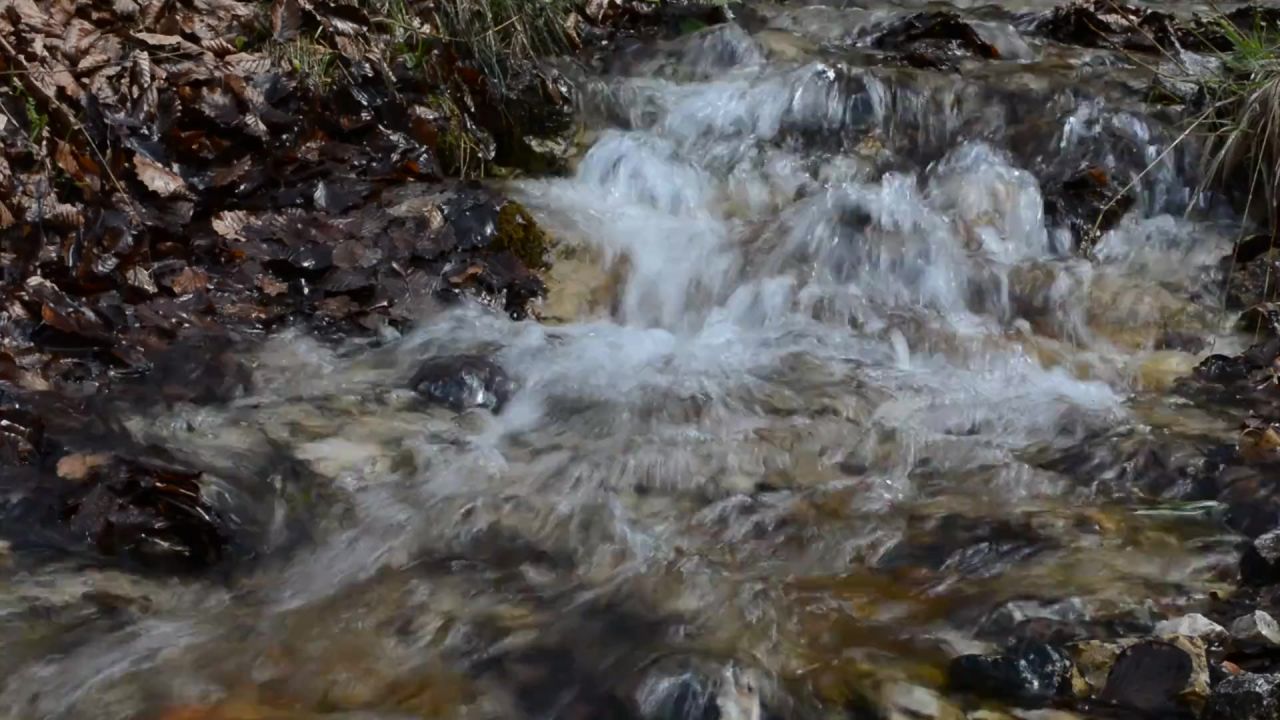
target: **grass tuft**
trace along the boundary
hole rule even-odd
[[[1198,122],[1205,139],[1205,154],[1202,191],[1211,184],[1246,193],[1246,214],[1261,218],[1275,235],[1280,228],[1280,33],[1262,28],[1241,28],[1220,16],[1217,21],[1232,47],[1221,55],[1223,72],[1200,80],[1208,109]]]

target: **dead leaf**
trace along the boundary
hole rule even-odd
[[[217,57],[226,57],[237,52],[235,46],[221,38],[212,38],[201,42],[200,46],[205,50]]]
[[[185,181],[175,172],[161,164],[137,152],[133,159],[134,167],[139,180],[149,189],[164,197],[193,197]]]
[[[148,294],[155,294],[158,289],[152,276],[150,270],[139,265],[135,265],[127,269],[125,272],[126,281],[134,288]]]
[[[88,478],[94,469],[109,462],[112,456],[106,454],[81,454],[77,453],[64,456],[57,461],[56,470],[59,477],[65,480],[80,482]]]
[[[168,35],[146,32],[134,32],[133,37],[138,40],[149,45],[159,47],[165,47],[183,44],[187,42],[180,37],[175,35]]]
[[[241,211],[224,211],[216,214],[212,219],[212,228],[220,237],[231,239],[244,240],[243,230],[249,225],[251,218],[248,212]]]
[[[280,295],[288,291],[288,285],[269,274],[264,274],[258,277],[257,283],[259,288],[268,296],[275,297]]]
[[[287,41],[296,38],[302,23],[301,6],[298,0],[274,0],[271,11],[273,38],[278,41]]]
[[[208,276],[206,272],[200,269],[189,266],[167,283],[172,290],[179,295],[185,295],[200,290],[206,289],[208,285]]]

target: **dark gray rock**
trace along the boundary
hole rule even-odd
[[[1248,673],[1227,678],[1218,684],[1208,702],[1203,716],[1204,720],[1273,720],[1280,716],[1280,675]]]
[[[1256,538],[1245,551],[1240,562],[1240,570],[1241,582],[1246,585],[1261,587],[1280,583],[1280,530],[1273,530]]]
[[[1073,668],[1072,662],[1065,653],[1044,643],[1033,641],[1024,641],[1016,644],[1003,655],[965,655],[954,658],[950,665],[948,675],[950,688],[955,691],[1027,706],[1043,706],[1053,699],[1070,693]]]
[[[486,408],[494,412],[500,411],[512,394],[514,387],[506,372],[498,365],[485,357],[477,355],[453,355],[432,358],[424,362],[410,380],[410,387],[420,396],[429,402],[447,407],[458,412],[473,408]]]

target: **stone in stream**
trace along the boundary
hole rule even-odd
[[[1051,226],[1064,227],[1070,231],[1077,250],[1082,254],[1089,254],[1102,235],[1119,223],[1120,219],[1137,203],[1132,193],[1126,193],[1107,169],[1099,166],[1086,166],[1058,184],[1047,188],[1044,202],[1046,219]]]
[[[955,60],[961,58],[999,59],[1000,53],[993,45],[982,38],[974,28],[957,14],[949,12],[917,13],[896,21],[871,42],[878,49],[897,53],[905,64],[919,68],[957,70]]]
[[[428,359],[418,369],[410,380],[410,387],[420,396],[429,402],[460,412],[474,408],[485,408],[495,412],[499,412],[513,393],[513,384],[504,370],[494,362],[480,355],[451,355]]]
[[[1217,623],[1198,613],[1192,613],[1184,616],[1163,621],[1157,624],[1154,629],[1154,634],[1159,637],[1174,636],[1181,636],[1199,638],[1207,643],[1221,642],[1229,637],[1227,630]]]
[[[1069,657],[1061,651],[1047,644],[1034,641],[1022,641],[1011,647],[1004,655],[963,655],[953,659],[948,670],[949,686],[953,691],[1033,707],[1045,705],[1056,697],[1066,696],[1073,692],[1074,667]]]
[[[1147,640],[1132,645],[1119,655],[1108,676],[1102,699],[1121,707],[1158,717],[1176,717],[1189,711],[1199,713],[1209,695],[1209,670],[1203,642],[1195,638],[1179,637],[1166,640]]]
[[[764,714],[761,696],[761,682],[754,670],[728,665],[714,678],[705,673],[689,669],[674,675],[664,675],[652,678],[641,687],[636,698],[642,720],[761,720]]]
[[[1201,362],[1194,370],[1195,377],[1206,382],[1225,384],[1247,378],[1251,370],[1247,363],[1241,358],[1214,353]]]
[[[1258,647],[1275,647],[1280,646],[1280,625],[1269,613],[1258,610],[1238,618],[1232,623],[1231,630],[1232,637],[1238,645]]]
[[[1205,708],[1203,720],[1273,720],[1280,716],[1280,675],[1246,673],[1226,678],[1217,685]]]
[[[1255,538],[1245,550],[1240,561],[1240,579],[1242,584],[1250,586],[1261,587],[1280,583],[1280,530],[1273,530]]]

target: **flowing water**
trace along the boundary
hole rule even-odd
[[[1233,344],[1220,328],[1215,269],[1239,229],[1230,214],[1192,203],[1194,154],[1173,114],[1143,105],[1148,72],[1109,52],[1063,48],[1030,37],[1011,10],[964,9],[1005,59],[966,64],[963,74],[893,67],[857,46],[869,28],[908,10],[757,5],[739,22],[617,52],[580,80],[586,140],[571,177],[515,182],[511,189],[561,241],[544,322],[515,322],[480,307],[428,308],[406,336],[334,347],[293,332],[273,338],[252,357],[257,392],[230,405],[135,416],[130,429],[227,475],[284,490],[255,520],[271,553],[232,580],[167,579],[10,557],[0,589],[0,716],[127,719],[187,706],[219,707],[217,717],[704,718],[808,717],[837,717],[858,703],[929,705],[948,656],[999,641],[1024,618],[1139,625],[1221,585],[1233,542],[1207,514],[1169,513],[1123,473],[1133,447],[1191,448],[1232,438],[1232,427],[1171,398],[1166,389],[1201,356],[1157,348],[1170,330]],[[1134,185],[1138,204],[1085,261],[1043,214],[1050,177],[1082,163],[1103,164]],[[423,358],[456,353],[486,354],[505,368],[518,389],[500,413],[422,408],[405,386]]]

